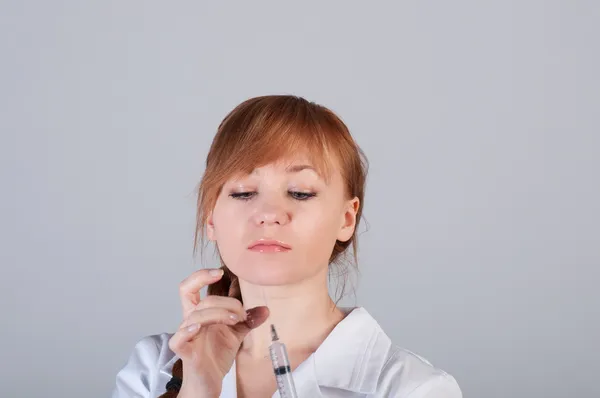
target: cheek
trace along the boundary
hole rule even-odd
[[[221,248],[230,248],[236,241],[238,244],[243,237],[243,230],[244,224],[242,215],[236,213],[234,208],[222,205],[215,207],[213,215],[214,237]]]
[[[297,222],[296,226],[297,236],[301,237],[303,242],[307,246],[307,250],[313,250],[317,251],[322,255],[329,256],[337,237],[337,233],[339,228],[339,221],[337,215],[337,209],[328,208],[320,211],[303,214],[299,214],[296,220]]]
[[[237,274],[238,272],[236,264],[240,263],[240,258],[244,255],[245,249],[243,244],[245,240],[244,234],[239,226],[239,220],[237,225],[230,216],[225,216],[219,219],[215,219],[215,235],[216,241],[215,243],[219,250],[220,255],[222,259],[233,272]]]

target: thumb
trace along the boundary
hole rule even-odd
[[[241,322],[235,325],[233,328],[237,333],[239,338],[242,339],[253,329],[258,327],[266,321],[270,314],[269,309],[265,306],[259,306],[247,310],[247,318],[245,322]]]

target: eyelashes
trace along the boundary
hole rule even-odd
[[[231,193],[229,196],[235,199],[246,201],[251,199],[254,195],[256,193],[252,192],[240,192],[238,193]]]
[[[316,196],[316,194],[317,193],[309,192],[308,192],[288,191],[288,194],[293,198],[297,200],[307,200],[312,198]]]
[[[317,196],[317,194],[313,192],[288,191],[288,195],[293,199],[300,201],[305,201]],[[240,192],[232,193],[228,196],[238,200],[247,201],[251,199],[259,193],[252,191],[250,192]]]

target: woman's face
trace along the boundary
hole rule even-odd
[[[287,162],[281,161],[256,169],[249,175],[230,180],[224,185],[213,211],[207,219],[207,235],[210,240],[216,241],[220,254],[228,268],[242,280],[259,285],[284,285],[297,283],[327,269],[330,256],[336,240],[345,241],[350,239],[354,230],[359,203],[357,198],[347,199],[344,184],[338,167],[333,167],[334,171],[327,182],[320,176],[305,158],[297,158]]]

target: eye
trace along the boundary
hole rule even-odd
[[[316,193],[308,192],[288,191],[288,192],[292,198],[299,200],[307,200],[311,198],[316,196]]]
[[[248,200],[252,198],[256,193],[257,192],[240,192],[236,193],[230,193],[232,194],[228,195],[234,199],[244,200]]]

